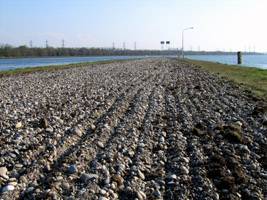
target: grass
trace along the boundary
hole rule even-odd
[[[80,67],[84,67],[91,66],[95,64],[106,64],[116,62],[121,62],[130,61],[126,59],[127,60],[115,60],[99,61],[91,62],[75,63],[71,64],[55,65],[44,66],[32,67],[19,68],[10,70],[6,70],[0,71],[0,77],[10,76],[17,75],[26,74],[35,72],[46,71],[55,71],[64,69]]]
[[[222,77],[235,82],[236,83],[240,84],[258,96],[263,97],[266,101],[267,99],[267,70],[263,69],[256,68],[250,67],[242,67],[235,65],[229,65],[211,62],[205,61],[187,60],[186,62],[192,63],[196,65],[209,72],[214,73]]]

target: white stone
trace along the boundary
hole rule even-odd
[[[9,178],[7,175],[7,173],[8,171],[6,167],[0,167],[0,176],[6,179],[10,179]]]
[[[181,173],[184,174],[189,174],[189,170],[184,166],[182,166],[181,169]]]
[[[177,179],[177,175],[176,174],[173,174],[169,177],[172,179],[176,180]]]
[[[143,181],[145,179],[145,175],[139,170],[138,171],[138,175]]]
[[[103,143],[99,141],[98,143],[97,141],[97,145],[101,148],[104,148],[104,144]]]
[[[137,196],[139,200],[141,200],[146,199],[146,194],[144,192],[140,191],[138,191]]]
[[[82,131],[77,127],[76,127],[73,129],[73,133],[79,135],[77,136],[82,136]]]
[[[2,192],[4,193],[5,192],[12,191],[16,188],[12,185],[8,185],[10,184],[6,185],[6,186],[2,188]]]
[[[22,122],[18,122],[16,125],[16,128],[19,129],[22,127]]]

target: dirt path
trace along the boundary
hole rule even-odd
[[[0,199],[8,199],[137,199],[263,199],[267,194],[267,104],[246,91],[242,91],[238,86],[207,73],[194,66],[170,59],[147,59],[143,60],[98,65],[80,68],[68,69],[55,72],[42,72],[0,78]]]

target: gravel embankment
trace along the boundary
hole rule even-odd
[[[145,59],[147,60],[132,61],[61,70],[54,72],[39,72],[0,78],[0,199],[130,199],[216,199],[264,199],[267,193],[267,104],[232,83],[205,72],[194,66],[167,59]]]

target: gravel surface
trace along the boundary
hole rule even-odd
[[[101,200],[112,199],[216,199],[264,199],[267,193],[267,104],[262,99],[256,98],[249,92],[230,82],[203,71],[195,66],[171,59],[145,59],[61,70],[54,72],[39,72],[0,78],[0,199],[97,199]]]

